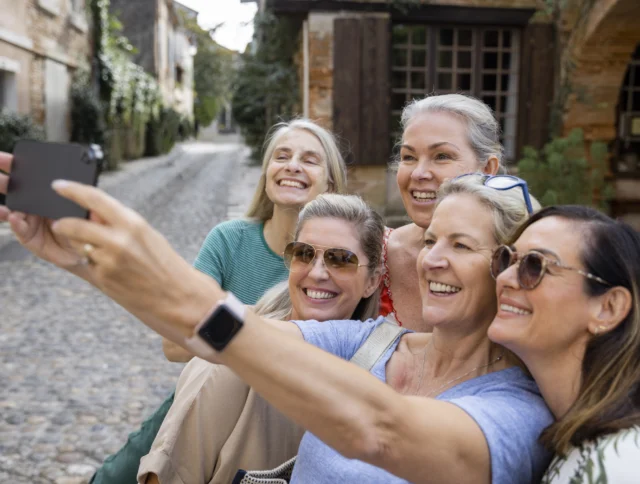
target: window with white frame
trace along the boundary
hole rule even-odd
[[[516,154],[518,89],[519,75],[520,31],[513,28],[491,27],[412,25],[393,25],[392,37],[391,90],[392,127],[394,139],[399,136],[401,112],[405,104],[413,99],[423,97],[428,94],[462,93],[472,95],[484,101],[494,110],[502,130],[502,141],[505,147],[505,154],[508,160],[513,160]]]

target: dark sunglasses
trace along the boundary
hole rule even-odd
[[[283,255],[285,266],[292,272],[299,272],[307,270],[314,261],[318,252],[322,253],[323,260],[324,264],[328,271],[335,275],[347,275],[355,273],[360,266],[365,266],[368,264],[359,264],[359,260],[356,254],[346,249],[317,246],[301,242],[291,242],[286,247]]]
[[[468,176],[480,176],[484,185],[497,190],[509,190],[518,187],[522,189],[524,200],[529,214],[533,213],[533,208],[529,193],[528,186],[526,181],[517,177],[510,175],[485,175],[477,173],[469,173],[458,176],[453,180],[458,179]]]
[[[495,279],[508,268],[514,264],[518,263],[517,272],[518,284],[524,289],[529,290],[533,289],[539,285],[547,271],[548,266],[552,265],[559,268],[574,271],[589,279],[591,279],[605,285],[611,286],[611,284],[599,277],[584,271],[580,269],[565,265],[557,261],[551,259],[536,251],[531,251],[521,255],[505,245],[497,247],[492,256],[491,263],[491,275]]]

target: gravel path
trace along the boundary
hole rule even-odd
[[[120,448],[129,433],[137,428],[143,419],[150,415],[173,388],[183,365],[168,363],[162,355],[160,338],[119,307],[84,282],[32,257],[7,236],[0,233],[0,483],[85,484],[105,457]],[[127,164],[121,172],[104,175],[99,185],[127,205],[142,213],[152,225],[164,234],[183,257],[192,262],[209,229],[229,216],[240,214],[248,202],[259,175],[259,168],[247,166],[245,149],[237,145],[218,145],[195,143],[182,146],[170,156]]]

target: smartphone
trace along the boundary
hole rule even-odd
[[[94,147],[75,144],[57,143],[22,140],[17,143],[13,153],[14,157],[11,170],[6,200],[6,204],[9,209],[54,219],[69,217],[88,218],[88,211],[75,203],[57,194],[51,187],[51,183],[58,178],[93,185],[97,184],[100,166],[99,158]]]

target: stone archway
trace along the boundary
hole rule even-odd
[[[583,0],[582,7],[590,6],[588,13],[584,18],[578,18],[575,27],[570,37],[564,58],[574,65],[565,73],[569,94],[564,105],[563,127],[565,133],[576,127],[583,128],[586,139],[592,140],[613,141],[616,137],[616,108],[619,98],[621,85],[634,50],[640,41],[640,2],[636,0]]]

